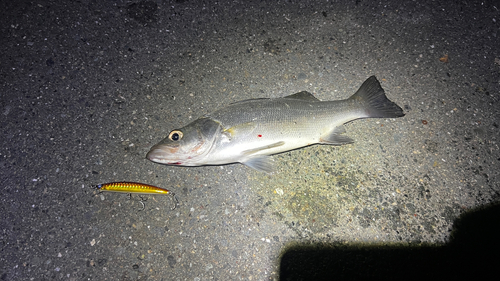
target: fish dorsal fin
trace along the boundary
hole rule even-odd
[[[310,93],[306,91],[303,91],[301,92],[287,96],[286,96],[283,98],[290,99],[298,99],[308,101],[315,101],[313,102],[321,101],[315,97]]]
[[[298,93],[283,97],[281,98],[290,99],[295,99],[307,101],[315,101],[313,102],[321,101],[315,97],[310,93],[306,91],[303,91]],[[249,102],[254,101],[260,101],[267,100],[271,100],[271,98],[256,98],[252,99],[248,99],[239,101],[237,101],[229,104],[232,105]]]
[[[255,98],[253,99],[247,99],[234,102],[233,102],[228,105],[233,105],[243,103],[254,101],[263,100],[269,100],[269,98]]]

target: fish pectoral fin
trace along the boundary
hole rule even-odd
[[[264,150],[281,146],[285,144],[285,142],[283,141],[281,141],[268,145],[251,149],[243,151],[242,154],[245,155],[251,155]]]
[[[255,156],[250,158],[244,162],[242,162],[242,164],[259,171],[267,173],[271,173],[275,171],[274,162],[273,157],[271,156],[259,155],[260,156]]]
[[[306,91],[303,91],[301,92],[287,96],[286,96],[283,98],[290,99],[298,99],[308,101],[315,101],[313,102],[321,101],[315,97],[310,93]]]
[[[256,127],[257,126],[255,122],[246,122],[248,123],[239,124],[232,127],[224,130],[223,132],[228,138],[230,140],[236,137],[240,137],[245,135],[251,133]]]
[[[327,135],[320,138],[320,142],[318,142],[324,144],[339,145],[353,143],[354,141],[353,139],[347,136],[341,134],[345,133],[345,128],[342,126],[338,126],[334,128],[332,132]]]

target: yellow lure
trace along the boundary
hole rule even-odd
[[[115,182],[111,183],[101,184],[97,185],[97,187],[100,191],[104,191],[117,192],[139,194],[167,194],[171,193],[169,190],[146,184],[131,182]]]

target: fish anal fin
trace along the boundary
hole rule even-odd
[[[342,126],[336,126],[330,134],[321,137],[319,143],[325,144],[338,145],[353,143],[354,141],[353,139],[347,136],[343,135],[342,134],[346,132],[344,127]]]
[[[303,91],[298,93],[283,97],[283,98],[290,99],[297,99],[307,101],[312,101],[316,102],[321,101],[315,97],[310,93],[306,91]]]

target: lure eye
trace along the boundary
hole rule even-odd
[[[168,137],[170,140],[174,141],[178,141],[183,138],[183,134],[182,132],[178,130],[173,130],[175,131],[171,131]]]

